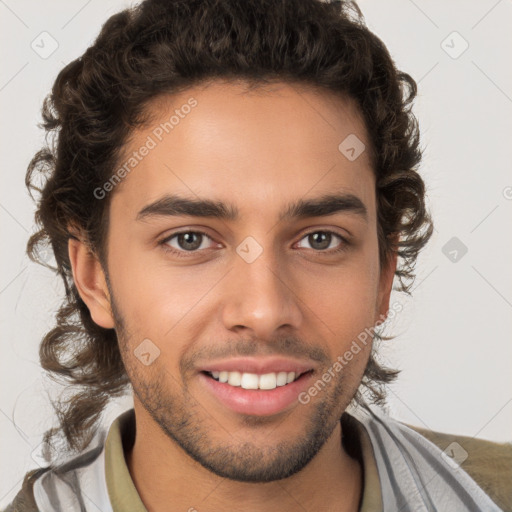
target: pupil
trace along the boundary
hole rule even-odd
[[[187,233],[181,233],[178,237],[178,241],[180,245],[183,249],[192,250],[197,249],[201,245],[200,240],[201,235],[196,233],[189,232]],[[197,240],[194,242],[190,240],[197,236]]]
[[[328,248],[330,243],[330,237],[331,237],[330,233],[322,232],[319,232],[312,234],[309,236],[311,245],[314,247],[314,243],[318,243],[318,237],[323,238],[323,245],[321,241],[320,243],[321,247],[317,247],[317,248],[322,249]],[[313,243],[311,243],[311,240],[313,240]]]

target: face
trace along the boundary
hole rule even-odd
[[[108,240],[108,283],[112,321],[94,311],[97,306],[89,304],[96,322],[116,329],[125,366],[133,387],[136,413],[145,414],[170,438],[199,463],[220,476],[242,481],[268,481],[289,476],[304,467],[328,440],[359,385],[372,347],[369,343],[340,368],[334,364],[366,328],[371,328],[387,309],[394,266],[380,270],[377,238],[375,180],[367,152],[340,151],[339,146],[349,135],[370,147],[364,124],[353,102],[320,90],[281,83],[248,93],[244,84],[213,82],[152,103],[153,122],[133,133],[120,166],[128,162],[123,180],[112,191]]]

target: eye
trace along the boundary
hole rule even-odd
[[[348,242],[345,238],[338,234],[332,231],[324,230],[319,230],[308,233],[300,240],[307,240],[311,248],[318,252],[325,252],[329,254],[339,252],[344,250],[347,248]],[[333,237],[338,238],[341,242],[338,246],[331,250],[327,250],[331,245],[333,241]]]
[[[186,255],[185,253],[192,253],[209,248],[204,243],[206,239],[213,241],[209,235],[201,231],[182,231],[174,234],[166,238],[159,243],[164,247],[164,249],[173,253],[179,256]]]
[[[188,230],[175,233],[162,240],[159,244],[167,251],[178,257],[184,257],[191,256],[212,247],[207,242],[214,242],[212,238],[206,233],[202,231],[198,231]],[[327,230],[317,230],[306,234],[301,240],[307,240],[312,250],[318,253],[333,254],[346,250],[350,244],[346,239],[337,233]],[[341,241],[335,249],[331,247],[335,237]]]

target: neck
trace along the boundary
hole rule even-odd
[[[167,512],[190,510],[215,510],[219,512],[230,512],[235,508],[239,511],[261,512],[271,510],[290,512],[300,509],[345,512],[354,512],[358,510],[362,487],[362,469],[359,462],[349,456],[343,448],[341,426],[339,422],[328,440],[312,460],[299,472],[287,478],[267,483],[249,483],[235,481],[220,477],[203,467],[182,450],[175,442],[162,432],[158,425],[142,411],[136,409],[136,435],[133,447],[127,449],[125,454],[127,465],[135,486],[147,510]]]

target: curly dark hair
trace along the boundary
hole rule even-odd
[[[93,45],[61,70],[42,106],[43,127],[46,131],[46,145],[31,159],[26,176],[26,187],[39,193],[35,218],[39,230],[28,240],[27,253],[31,259],[51,268],[64,280],[65,298],[56,315],[56,325],[43,337],[39,352],[41,364],[51,378],[65,385],[66,390],[76,389],[70,398],[51,401],[60,424],[43,435],[49,453],[59,433],[68,451],[81,451],[91,442],[108,401],[127,392],[130,385],[120,354],[116,331],[96,325],[75,286],[68,254],[68,239],[79,231],[106,270],[106,239],[109,217],[109,196],[99,201],[93,191],[110,179],[133,129],[148,123],[148,103],[161,95],[172,94],[211,80],[241,80],[257,86],[274,81],[302,84],[345,95],[356,101],[368,129],[372,167],[376,177],[377,221],[380,264],[384,266],[395,253],[398,257],[396,290],[410,294],[417,255],[430,238],[434,227],[425,205],[425,185],[417,170],[421,157],[418,122],[410,110],[418,89],[415,81],[406,73],[399,71],[382,41],[367,28],[361,11],[354,2],[310,0],[146,0],[107,19]],[[354,402],[363,402],[362,389],[376,404],[385,402],[385,386],[399,374],[376,361],[375,344]],[[46,264],[41,254],[53,250],[56,266]],[[375,340],[393,339],[375,334]]]

